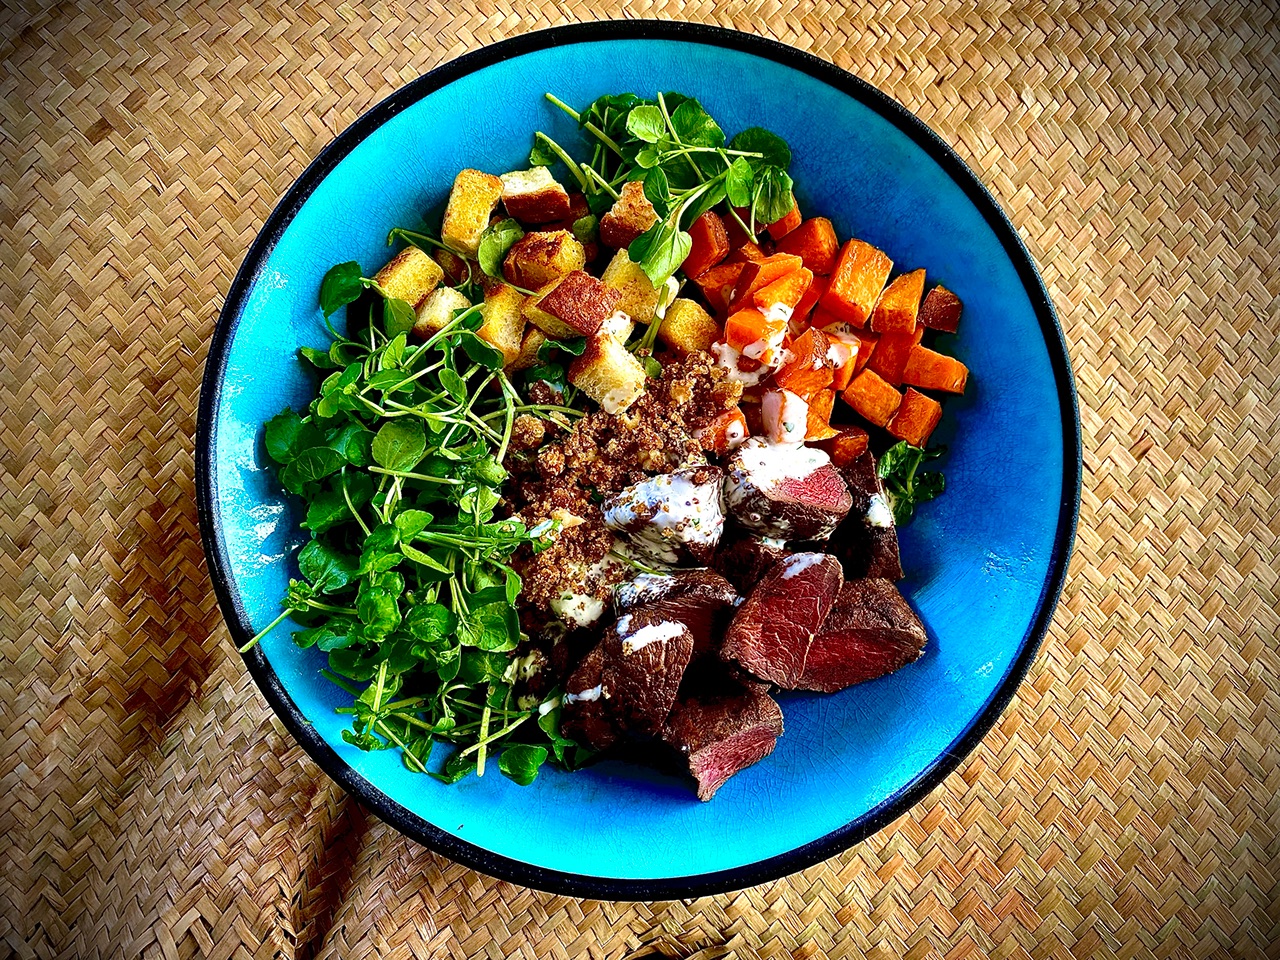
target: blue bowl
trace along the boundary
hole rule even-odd
[[[922,616],[931,640],[922,660],[888,677],[830,696],[792,696],[783,701],[786,731],[772,756],[730,780],[710,803],[699,803],[685,783],[638,766],[609,762],[575,774],[546,771],[527,789],[494,774],[448,787],[405,770],[395,752],[364,753],[340,740],[344,720],[333,711],[350,698],[319,674],[324,655],[294,647],[286,624],[246,656],[247,667],[286,726],[325,771],[383,819],[430,847],[485,873],[553,892],[609,899],[683,898],[745,887],[791,873],[843,850],[900,815],[954,769],[993,724],[1025,673],[1047,628],[1067,569],[1078,509],[1081,461],[1076,397],[1063,335],[1033,261],[995,201],[948,146],[898,103],[827,63],[777,43],[727,30],[679,23],[609,22],[553,29],[518,37],[462,57],[405,86],[354,123],[320,154],[271,214],[235,278],[214,335],[202,387],[197,445],[201,528],[215,589],[237,644],[275,617],[302,535],[298,511],[273,480],[261,439],[263,423],[283,407],[309,401],[309,382],[294,354],[299,345],[323,346],[328,340],[316,300],[320,277],[334,263],[357,258],[369,273],[387,259],[386,232],[439,202],[462,166],[498,172],[524,167],[534,128],[576,143],[571,123],[541,97],[548,90],[577,106],[605,92],[678,90],[696,96],[730,133],[759,123],[790,142],[800,207],[832,218],[840,236],[854,235],[886,250],[901,269],[923,266],[963,299],[961,332],[944,345],[973,370],[968,393],[949,402],[936,440],[946,445],[947,494],[924,507],[901,535],[905,593]]]

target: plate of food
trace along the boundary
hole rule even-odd
[[[404,833],[477,870],[549,891],[614,899],[686,898],[772,880],[839,852],[898,816],[954,768],[997,718],[1036,654],[1064,580],[1079,505],[1079,420],[1066,345],[1034,263],[996,203],[953,151],[897,103],[832,65],[774,42],[718,28],[622,21],[557,28],[504,41],[451,62],[392,94],[327,146],[269,216],[233,283],[213,338],[201,396],[197,453],[202,534],[218,599],[250,672],[292,735],[342,787]]]

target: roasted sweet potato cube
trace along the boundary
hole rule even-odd
[[[854,376],[867,367],[877,347],[879,336],[866,331],[858,331],[855,335],[859,342],[858,351],[855,361]]]
[[[908,386],[899,408],[886,428],[890,434],[916,447],[923,447],[940,420],[942,413],[941,405],[936,401]]]
[[[615,414],[624,410],[643,394],[646,386],[646,375],[642,365],[616,337],[606,334],[589,337],[583,354],[574,360],[568,372],[568,380],[598,403],[606,413]]]
[[[622,294],[617,309],[624,311],[635,321],[647,325],[653,318],[658,301],[658,292],[639,264],[631,260],[627,250],[619,249],[601,275],[602,282]]]
[[[937,285],[926,296],[919,312],[919,322],[925,327],[945,332],[955,332],[962,312],[962,303],[956,295],[942,285]]]
[[[498,177],[472,169],[462,169],[455,178],[442,221],[441,238],[446,245],[470,257],[476,256],[480,238],[490,221],[490,217],[502,195],[503,183]]]
[[[896,331],[880,335],[867,367],[889,383],[898,387],[903,381],[903,372],[909,355],[915,345],[914,338],[914,330],[906,332]]]
[[[500,177],[502,184],[502,200],[508,214],[519,222],[527,224],[544,224],[566,219],[570,212],[570,200],[566,189],[554,179],[548,167],[537,166],[527,170],[509,172]]]
[[[729,262],[749,262],[763,260],[766,256],[763,250],[757,243],[747,241],[731,249],[730,253],[726,259]]]
[[[829,421],[833,410],[836,393],[835,389],[824,389],[813,394],[809,399],[807,430],[805,440],[810,441],[818,441],[828,439],[837,435],[839,431],[831,426]]]
[[[526,289],[536,289],[575,270],[581,270],[585,265],[585,252],[582,244],[567,230],[545,232],[530,232],[512,245],[504,261],[503,272],[508,282]]]
[[[902,394],[870,369],[865,369],[856,376],[842,395],[846,402],[871,423],[883,427],[892,419],[902,401]]]
[[[791,210],[781,218],[768,225],[766,229],[770,237],[776,241],[781,240],[801,224],[802,218],[798,207],[793,198],[793,204]]]
[[[498,283],[486,291],[482,309],[483,323],[475,334],[501,351],[504,359],[504,366],[512,364],[519,355],[526,323],[522,310],[525,296],[510,285]]]
[[[696,435],[703,449],[718,456],[723,456],[740,444],[750,435],[746,417],[737,406],[720,414]]]
[[[827,334],[829,342],[827,354],[833,365],[832,388],[839,392],[846,388],[856,372],[857,356],[860,346],[858,338],[851,334],[837,333],[839,334]]]
[[[865,429],[855,426],[839,427],[835,435],[817,443],[816,446],[828,453],[834,466],[838,469],[845,467],[867,450],[869,442],[869,434]]]
[[[905,362],[902,374],[902,382],[921,388],[959,394],[964,392],[967,380],[968,368],[961,362],[917,344],[912,347]]]
[[[692,241],[692,247],[683,264],[683,268],[687,276],[696,277],[722,261],[729,252],[729,238],[723,221],[714,211],[706,211],[690,226],[689,231]]]
[[[798,332],[811,325],[810,319],[829,282],[829,278],[825,276],[814,274],[809,287],[794,309],[791,321],[792,330]]]
[[[775,255],[758,261],[751,261],[746,264],[735,287],[729,306],[730,314],[753,304],[755,293],[774,281],[802,267],[801,258],[789,255]]]
[[[743,226],[739,224],[739,217],[745,224],[746,218],[739,208],[737,217],[731,215],[723,218],[731,251],[735,250],[747,243],[755,242],[746,232]]]
[[[841,249],[831,276],[831,282],[821,301],[822,306],[840,319],[855,326],[865,325],[892,269],[892,260],[880,250],[862,241],[851,239]]]
[[[881,295],[872,314],[870,329],[877,333],[914,331],[924,286],[925,274],[924,269],[917,269],[894,279]]]
[[[612,207],[601,219],[599,227],[600,241],[609,247],[624,248],[655,224],[658,218],[653,205],[644,194],[643,183],[639,181],[629,181],[622,186],[619,198]]]
[[[677,298],[668,307],[658,331],[658,337],[668,348],[683,356],[709,349],[721,336],[720,325],[697,302],[684,298]]]
[[[828,353],[830,341],[822,330],[809,329],[791,345],[791,359],[778,370],[774,376],[777,385],[806,399],[831,386],[834,373],[834,365]]]
[[[805,221],[777,242],[777,252],[801,256],[805,267],[817,275],[828,276],[834,268],[839,251],[839,246],[833,226],[828,218],[816,217]]]
[[[722,315],[727,313],[729,302],[734,286],[737,282],[745,266],[745,262],[726,262],[713,267],[698,276],[694,277],[694,283],[698,286],[709,305],[718,313]]]
[[[731,313],[725,325],[725,340],[733,349],[745,354],[745,359],[769,362],[775,350],[781,348],[782,340],[786,330],[786,319],[768,316],[753,307]]]
[[[793,311],[809,289],[813,280],[813,273],[802,267],[787,273],[757,290],[753,295],[753,302],[760,309],[766,311],[778,304],[784,304]]]
[[[406,302],[415,307],[424,300],[439,284],[444,276],[444,271],[435,260],[419,248],[411,246],[404,249],[389,261],[373,278],[392,297]]]

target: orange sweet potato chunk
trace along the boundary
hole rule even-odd
[[[704,428],[698,436],[702,449],[713,453],[718,456],[724,456],[735,446],[747,438],[749,431],[746,417],[740,408],[736,406],[721,413]]]
[[[746,241],[736,247],[732,247],[731,251],[726,259],[730,262],[751,262],[765,259],[766,255],[759,245],[750,241]]]
[[[781,218],[767,226],[767,231],[770,237],[776,241],[781,240],[801,224],[802,218],[798,207],[793,198],[793,204],[791,210]]]
[[[921,388],[959,394],[964,392],[967,380],[968,369],[962,362],[929,349],[917,344],[912,347],[904,365],[901,378],[902,382]]]
[[[774,376],[776,384],[780,387],[807,399],[830,386],[834,377],[833,365],[828,355],[829,339],[822,331],[809,329],[790,346],[792,359],[781,367]]]
[[[929,292],[920,308],[919,321],[925,327],[951,333],[956,332],[962,309],[962,303],[956,295],[942,285],[938,285]]]
[[[842,469],[868,449],[869,435],[865,429],[855,426],[845,426],[837,429],[836,434],[815,444],[821,449],[828,453],[834,466]]]
[[[867,367],[891,385],[897,386],[903,383],[903,373],[910,354],[915,347],[914,330],[906,332],[896,331],[880,335]]]
[[[850,406],[871,423],[882,427],[888,424],[896,412],[902,401],[902,394],[870,369],[865,369],[853,379],[842,395]]]
[[[754,304],[761,310],[767,310],[771,307],[780,303],[794,309],[808,291],[813,281],[813,273],[802,267],[787,273],[756,291],[753,295]]]
[[[828,285],[830,279],[825,276],[814,274],[808,289],[795,307],[792,317],[792,327],[795,331],[809,326],[809,318]]]
[[[915,329],[925,278],[925,270],[919,269],[895,278],[881,296],[872,314],[870,326],[874,332],[911,331]]]
[[[943,415],[941,405],[936,401],[912,388],[908,387],[900,405],[892,420],[887,424],[887,429],[890,434],[917,447],[923,447]]]
[[[802,267],[801,258],[788,255],[775,255],[756,261],[747,262],[735,286],[729,306],[730,313],[749,306],[753,303],[755,293],[781,277]]]
[[[694,277],[694,282],[701,290],[705,299],[716,313],[723,315],[727,312],[729,302],[734,286],[737,282],[745,266],[745,262],[719,264]]]
[[[892,260],[880,250],[862,241],[851,239],[841,249],[831,276],[831,282],[820,304],[840,319],[855,326],[865,325],[892,269]]]
[[[774,340],[786,324],[786,320],[772,320],[755,308],[747,308],[730,313],[725,325],[725,341],[734,349],[740,352],[760,341],[768,342]],[[769,356],[763,356],[757,359],[768,361]]]
[[[689,233],[692,239],[691,249],[683,264],[686,275],[690,277],[696,277],[722,261],[728,254],[730,249],[728,235],[723,221],[714,211],[706,211],[690,226]]]
[[[808,416],[805,440],[810,441],[820,441],[835,437],[840,432],[831,426],[829,422],[833,410],[836,391],[832,389],[825,389],[817,392],[809,399]]]
[[[828,218],[816,217],[805,221],[777,242],[777,251],[801,256],[805,266],[816,275],[829,275],[835,267],[839,251],[839,246],[833,225]]]

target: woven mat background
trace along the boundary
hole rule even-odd
[[[478,45],[563,20],[561,3],[514,4],[180,3],[6,5],[0,15],[0,936],[0,955],[21,958],[620,958],[646,942],[680,955],[732,939],[742,957],[1240,957],[1280,955],[1280,665],[1276,637],[1280,403],[1279,15],[1275,4],[1064,4],[879,0],[875,5],[803,2],[786,14],[779,2],[577,4],[574,17],[683,16],[764,33],[827,58],[886,89],[940,131],[992,187],[1038,258],[1067,330],[1080,387],[1086,472],[1079,540],[1057,621],[1025,686],[980,750],[912,812],[847,854],[788,879],[720,898],[646,905],[584,903],[498,883],[416,847],[348,801],[283,734],[230,646],[205,575],[194,509],[192,440],[199,379],[211,329],[234,270],[270,207],[326,142],[399,84]]]

